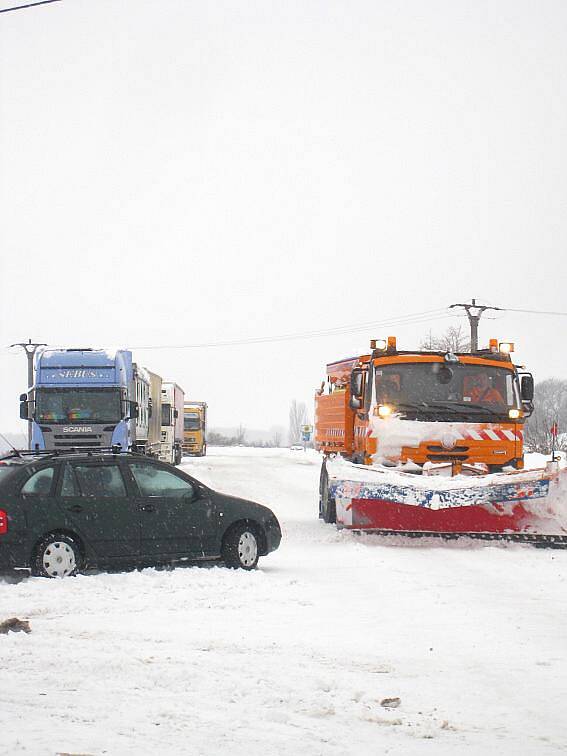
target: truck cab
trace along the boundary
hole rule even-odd
[[[173,382],[163,382],[161,390],[161,441],[159,459],[174,465],[180,464],[182,457],[184,391],[179,385]]]
[[[200,401],[186,401],[184,404],[184,427],[183,450],[185,454],[197,456],[205,456],[206,452],[206,427],[207,403]]]
[[[138,378],[135,374],[131,352],[124,350],[111,351],[92,349],[59,349],[45,348],[35,355],[35,382],[28,392],[20,396],[20,417],[32,421],[31,448],[39,450],[48,449],[61,450],[80,447],[105,447],[118,446],[125,450],[133,448],[136,442],[136,428],[141,410],[145,418],[148,402],[142,398],[140,404],[136,399]]]
[[[354,462],[365,464],[379,463],[387,465],[408,464],[421,469],[427,463],[450,463],[458,473],[464,465],[481,465],[492,473],[506,466],[523,469],[523,426],[525,418],[530,415],[533,395],[533,379],[530,374],[521,372],[509,357],[514,345],[491,340],[488,349],[470,353],[399,351],[394,337],[371,342],[371,353],[328,364],[327,369],[327,393],[323,388],[316,397],[316,446],[326,454],[339,454]]]

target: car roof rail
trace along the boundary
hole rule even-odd
[[[91,446],[71,447],[56,449],[31,450],[29,449],[14,449],[0,456],[0,459],[9,459],[31,457],[39,457],[43,458],[78,455],[83,455],[92,456],[93,454],[110,455],[128,454],[143,457],[148,456],[140,452],[124,449],[119,444],[107,447]]]

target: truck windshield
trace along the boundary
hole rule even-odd
[[[35,420],[40,423],[76,423],[80,422],[115,423],[122,419],[120,393],[119,389],[106,389],[74,388],[66,387],[64,388],[37,389],[36,394]]]
[[[507,413],[508,409],[521,407],[516,376],[511,370],[491,366],[456,363],[449,364],[437,363],[410,363],[375,366],[376,399],[379,404],[410,405],[415,409],[447,409],[454,408],[460,412],[485,410],[497,413]]]
[[[184,430],[199,430],[201,426],[200,422],[199,413],[185,413],[184,418]]]

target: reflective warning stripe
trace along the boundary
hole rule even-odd
[[[480,440],[503,441],[510,441],[514,442],[523,440],[523,434],[521,430],[515,431],[510,429],[496,428],[487,428],[479,431],[473,430],[467,430],[460,434],[461,438],[465,439],[480,441]]]

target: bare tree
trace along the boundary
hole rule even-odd
[[[290,444],[298,443],[300,441],[302,432],[302,426],[308,422],[307,412],[305,403],[301,402],[298,402],[294,399],[291,404],[289,416],[289,440]]]
[[[282,436],[281,432],[278,430],[274,430],[274,431],[272,435],[270,443],[273,447],[277,448],[281,446]]]
[[[567,380],[554,378],[550,378],[537,384],[535,388],[534,405],[534,411],[531,417],[527,420],[525,428],[526,434],[526,444],[531,450],[543,453],[550,453],[552,446],[551,428],[555,422],[558,427],[558,434],[556,448],[560,450],[567,450]]]
[[[444,333],[437,335],[430,333],[422,338],[420,348],[427,351],[454,352],[467,352],[471,350],[470,337],[463,330],[462,326],[450,326]]]

